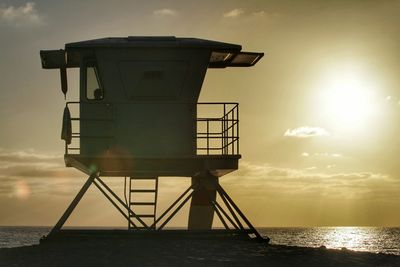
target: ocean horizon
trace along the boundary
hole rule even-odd
[[[382,253],[400,255],[400,227],[257,227],[262,236],[267,236],[271,239],[270,244],[305,247],[325,247],[329,249],[344,249],[376,253]],[[6,248],[28,246],[39,244],[40,238],[48,234],[52,227],[44,226],[0,226],[0,248]],[[125,229],[120,227],[66,227],[70,229]]]

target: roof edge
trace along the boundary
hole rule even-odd
[[[241,45],[197,38],[180,38],[173,36],[130,36],[126,37],[111,37],[68,43],[65,45],[65,49],[98,48],[111,48],[124,47],[128,48],[153,47],[188,48],[205,48],[213,50],[226,50],[239,52],[242,48]]]

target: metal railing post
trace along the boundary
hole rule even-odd
[[[218,151],[219,155],[235,155],[239,154],[239,118],[238,103],[224,102],[217,102],[215,103],[198,103],[198,105],[217,105],[221,107],[223,113],[221,116],[217,116],[206,118],[196,118],[197,123],[196,128],[198,129],[197,125],[204,125],[203,131],[197,131],[197,140],[206,139],[201,146],[197,146],[197,154],[212,155],[214,150]],[[213,142],[214,139],[219,139],[219,142]]]
[[[226,154],[226,144],[227,144],[225,136],[226,136],[226,118],[225,120],[226,112],[226,105],[224,102],[223,107],[223,123],[224,127],[223,134],[224,145],[223,150],[223,154]]]
[[[207,141],[206,139],[207,143],[207,155],[209,155],[209,138],[210,140],[209,135],[209,120],[207,120],[207,135],[206,133],[207,139],[206,137]]]
[[[239,154],[239,111],[238,104],[236,104],[236,111],[237,127],[236,126],[237,133],[237,154]]]
[[[231,110],[231,126],[230,124],[231,128],[230,130],[231,132],[231,139],[232,145],[231,150],[233,155],[234,153],[234,144],[235,146],[234,141],[234,125],[233,118],[234,120],[233,113],[234,115],[233,110]]]

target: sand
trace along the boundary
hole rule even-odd
[[[250,266],[373,266],[400,266],[400,256],[351,251],[347,250],[334,250],[323,248],[310,248],[270,245],[252,240],[230,239],[157,238],[117,239],[103,238],[105,239],[77,239],[59,242],[45,242],[39,245],[14,248],[6,248],[0,249],[0,266]]]

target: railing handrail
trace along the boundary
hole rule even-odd
[[[205,151],[207,155],[210,155],[210,152],[215,151],[220,151],[220,154],[225,155],[229,154],[234,155],[239,154],[239,113],[238,108],[239,104],[235,102],[201,102],[197,104],[204,105],[221,105],[223,109],[222,116],[205,118],[203,117],[197,117],[197,124],[203,123],[203,128],[205,127],[207,129],[201,131],[197,131],[197,140],[201,139],[206,140],[206,144],[202,146],[197,145],[197,151]],[[211,122],[212,124],[220,123],[220,131],[210,130],[210,126]],[[220,146],[211,145],[209,140],[214,140],[217,139],[221,139],[221,143]]]
[[[197,105],[219,105],[223,104],[228,105],[239,105],[239,103],[237,102],[197,102]]]
[[[115,137],[111,135],[83,135],[82,136],[80,132],[72,132],[71,135],[71,139],[79,139],[83,138],[100,139],[111,139]],[[80,109],[78,117],[72,117],[72,115],[70,119],[72,121],[104,121],[111,122],[115,120],[111,118],[106,119],[100,118],[84,118],[80,117]],[[70,101],[66,102],[66,104],[67,109],[69,105],[75,104],[79,104],[101,105],[112,106],[112,103],[106,102],[89,102],[73,101]],[[69,147],[67,143],[65,146],[65,154],[69,154],[69,150],[79,151],[80,154],[80,146],[78,147]]]
[[[213,152],[219,151],[221,155],[239,155],[239,103],[235,102],[200,102],[196,103],[188,102],[178,102],[182,104],[188,103],[189,104],[195,104],[199,106],[211,105],[214,106],[220,105],[222,110],[222,116],[200,117],[196,117],[196,129],[199,129],[201,123],[205,129],[201,131],[196,130],[196,136],[196,140],[206,140],[206,144],[202,146],[196,143],[196,152],[205,151],[208,156]],[[114,118],[84,118],[80,117],[80,109],[78,117],[71,117],[71,121],[114,121]],[[67,101],[66,106],[77,104],[100,105],[112,106],[116,103],[102,102],[93,102]],[[72,133],[72,138],[112,138],[115,136],[109,135],[105,136],[82,136],[79,129],[79,132]],[[66,143],[66,153],[67,155],[69,150],[80,150],[80,147],[69,147]],[[211,140],[217,140],[220,139],[221,141],[220,145],[215,145],[215,141],[211,142]],[[219,131],[215,131],[216,127],[222,129]]]

